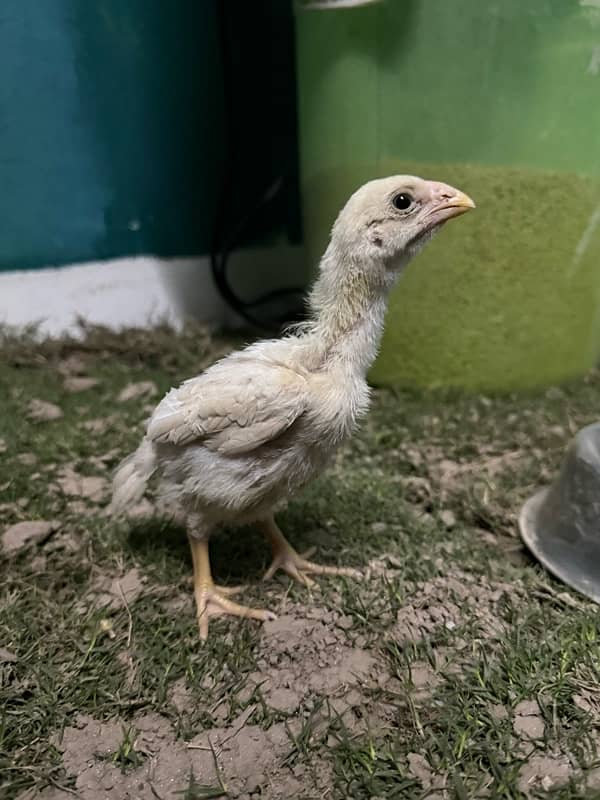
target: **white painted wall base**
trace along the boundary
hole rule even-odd
[[[0,272],[0,323],[19,328],[32,323],[39,324],[39,334],[56,336],[67,332],[77,333],[76,318],[117,329],[129,326],[147,326],[165,319],[178,328],[187,318],[195,318],[215,326],[236,326],[240,321],[236,314],[227,307],[214,286],[208,257],[165,259],[149,256],[143,256],[36,270]],[[239,290],[247,297],[277,288],[305,283],[302,250],[299,246],[239,252],[231,260],[231,273]]]

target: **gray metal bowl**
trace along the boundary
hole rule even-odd
[[[567,452],[559,476],[551,487],[539,491],[524,504],[519,519],[519,525],[522,538],[529,549],[548,570],[568,585],[600,604],[600,423],[595,423],[584,428],[575,436]]]

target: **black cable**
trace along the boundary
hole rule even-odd
[[[274,300],[295,295],[302,296],[305,292],[304,287],[288,287],[272,290],[250,301],[246,301],[238,296],[231,285],[227,272],[229,256],[253,219],[280,195],[285,186],[285,176],[281,175],[274,180],[246,213],[232,225],[228,227],[227,222],[229,215],[229,198],[235,189],[234,172],[234,105],[232,101],[232,91],[233,79],[226,22],[223,3],[217,3],[224,86],[225,148],[227,154],[224,175],[221,185],[221,195],[218,204],[210,256],[212,272],[216,287],[227,304],[248,323],[264,330],[272,331],[280,328],[281,324],[290,320],[263,319],[254,314],[252,310]],[[302,318],[304,312],[299,308],[295,318]]]
[[[306,289],[299,287],[285,287],[269,291],[250,301],[243,300],[236,295],[229,282],[227,274],[227,262],[230,255],[240,237],[258,211],[276,197],[279,192],[283,178],[279,178],[271,184],[260,199],[254,209],[245,215],[227,234],[227,238],[211,254],[211,261],[213,276],[218,289],[228,304],[249,323],[266,330],[270,330],[280,327],[281,323],[290,320],[268,320],[262,319],[253,314],[252,310],[275,300],[296,295],[303,296]],[[302,312],[298,310],[297,317],[303,316]]]

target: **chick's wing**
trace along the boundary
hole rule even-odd
[[[153,441],[183,446],[196,442],[215,452],[232,456],[247,453],[275,439],[291,426],[307,408],[308,388],[306,379],[296,371],[277,363],[247,358],[236,354],[216,364],[201,375],[189,380],[167,393],[148,422],[147,435]]]

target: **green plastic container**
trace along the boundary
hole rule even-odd
[[[509,390],[553,383],[586,371],[600,355],[600,2],[593,0],[389,0],[355,9],[313,11],[297,9],[302,179],[306,239],[310,261],[316,265],[337,212],[354,188],[373,177],[405,172],[448,182],[467,192],[478,203],[476,211],[449,225],[411,265],[392,296],[381,353],[370,376],[375,384],[438,385],[484,390]]]

